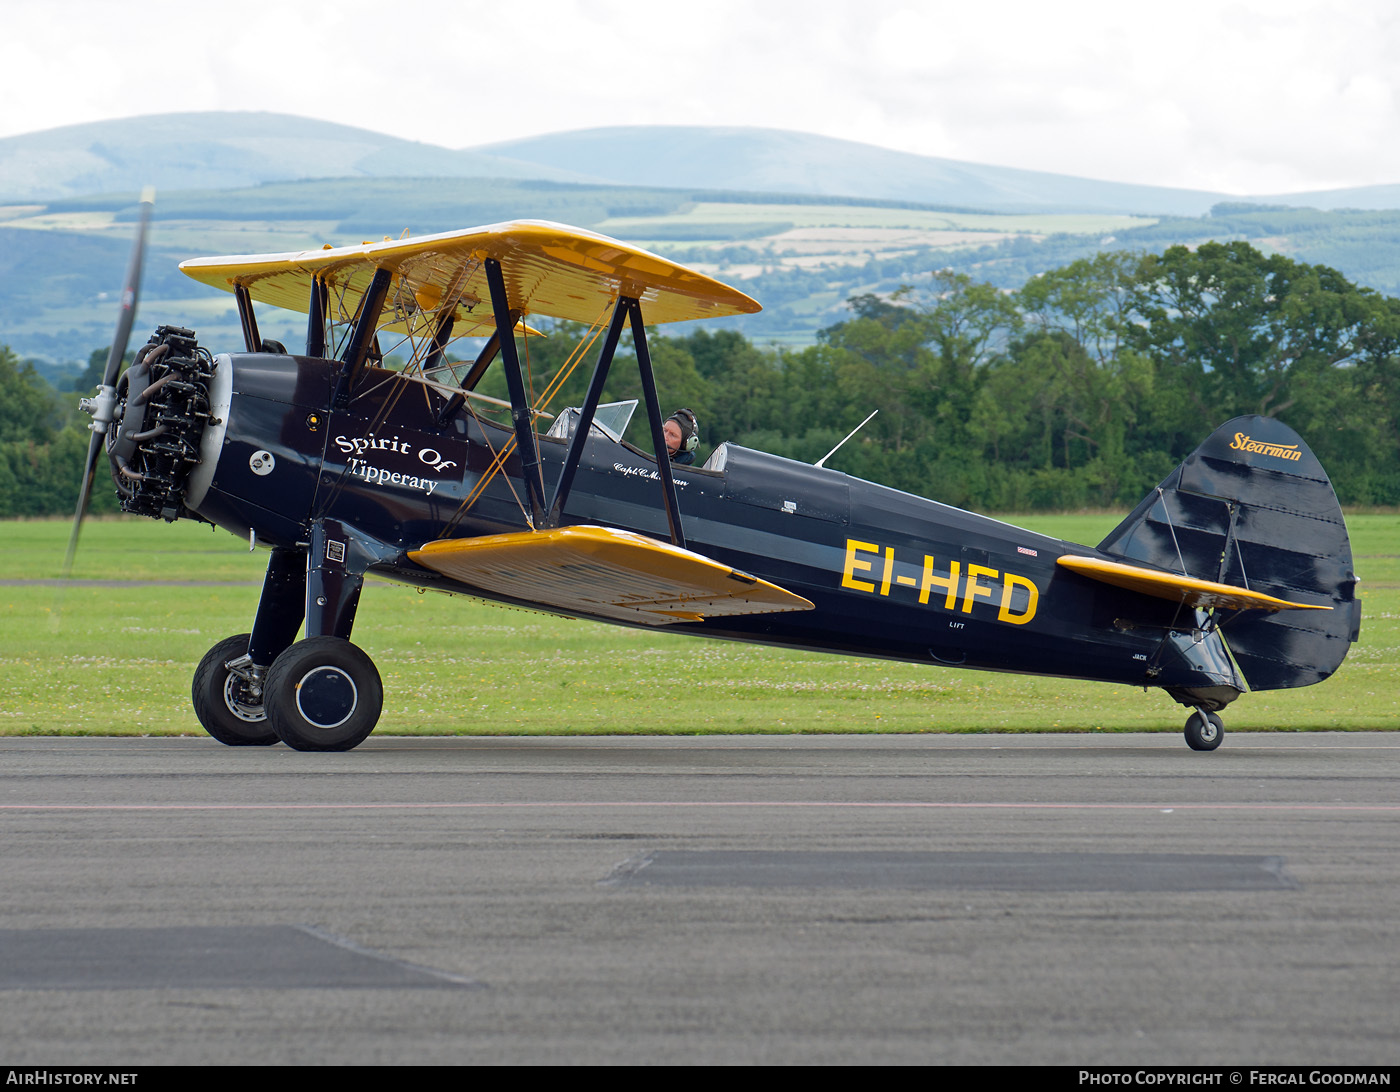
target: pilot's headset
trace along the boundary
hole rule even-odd
[[[684,452],[694,452],[699,445],[698,428],[698,422],[694,412],[684,407],[674,412],[667,420],[676,422],[681,432],[681,444],[677,454]]]

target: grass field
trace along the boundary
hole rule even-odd
[[[651,227],[690,224],[786,221],[797,227],[908,228],[927,230],[965,230],[1015,234],[1096,233],[1108,234],[1154,223],[1151,218],[1111,214],[980,214],[883,207],[771,203],[745,204],[719,202],[695,202],[676,212],[661,216],[637,217],[610,217],[595,226],[604,233],[630,233],[643,238]]]
[[[387,692],[378,734],[725,733],[1179,731],[1186,712],[1158,691],[798,653],[568,620],[373,581],[363,596],[354,639],[374,657]],[[227,534],[194,524],[125,519],[88,523],[71,586],[55,586],[68,528],[62,521],[0,522],[5,557],[0,577],[0,735],[201,734],[189,705],[189,684],[195,665],[210,645],[251,625],[266,557]],[[1363,637],[1335,678],[1312,688],[1244,695],[1226,714],[1227,730],[1400,729],[1400,518],[1398,514],[1366,514],[1348,517],[1364,600]],[[1119,519],[1110,515],[1007,517],[1010,521],[1075,541],[1094,543]]]

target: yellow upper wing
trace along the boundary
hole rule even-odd
[[[1332,610],[1330,606],[1298,603],[1281,599],[1244,588],[1107,560],[1070,555],[1057,558],[1057,564],[1095,580],[1156,597],[1180,602],[1203,609],[1262,610],[1273,612],[1288,609]]]
[[[257,301],[305,313],[313,276],[326,283],[339,316],[352,316],[377,269],[389,270],[394,276],[380,328],[414,329],[423,314],[441,314],[453,306],[457,321],[453,336],[493,331],[492,307],[482,264],[489,257],[501,262],[510,307],[524,313],[594,323],[620,294],[639,299],[644,319],[651,324],[758,312],[760,305],[742,293],[699,273],[648,252],[592,232],[550,222],[526,220],[415,238],[288,254],[192,259],[181,264],[181,270],[198,281],[229,292],[242,284]]]

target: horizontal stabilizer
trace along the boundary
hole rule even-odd
[[[810,601],[767,582],[689,551],[631,532],[595,526],[571,526],[552,530],[432,541],[408,555],[414,562],[483,591],[566,611],[652,625],[692,622],[714,617],[813,609]]]
[[[1058,564],[1089,578],[1159,598],[1180,602],[1201,609],[1252,610],[1274,611],[1287,610],[1332,610],[1331,606],[1292,602],[1240,587],[1089,557],[1068,555],[1057,558]]]

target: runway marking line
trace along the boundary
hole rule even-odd
[[[80,805],[50,804],[2,804],[0,812],[24,811],[105,812],[382,810],[479,810],[508,809],[750,808],[984,810],[1139,810],[1163,812],[1219,810],[1241,811],[1400,812],[1400,804],[1333,804],[1145,803],[1040,803],[992,802],[970,803],[933,802],[701,801],[527,801],[519,802],[461,802],[206,804],[102,804]]]

